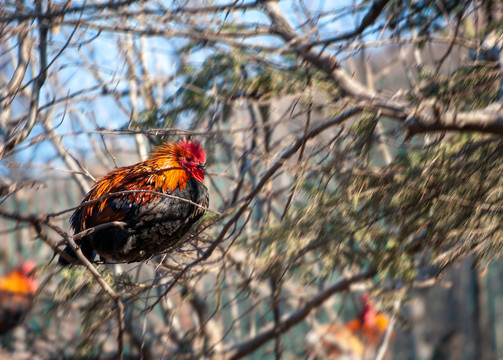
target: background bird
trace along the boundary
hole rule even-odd
[[[307,340],[310,352],[310,359],[365,360],[375,358],[378,347],[389,324],[389,318],[384,314],[376,312],[374,304],[368,298],[367,294],[364,294],[361,299],[362,307],[358,317],[344,324],[338,323],[337,322],[318,326],[308,333]]]
[[[84,237],[78,242],[85,256],[92,261],[96,252],[104,259],[131,262],[148,259],[177,244],[195,222],[202,216],[209,201],[207,188],[203,185],[206,154],[200,143],[183,139],[178,142],[170,142],[160,146],[145,161],[132,165],[116,169],[106,175],[96,183],[83,199],[82,203],[94,200],[98,201],[79,207],[71,216],[71,225],[75,234],[98,225],[114,221],[123,222],[124,226],[114,226],[95,232]],[[64,252],[76,259],[75,254],[68,245]],[[64,265],[69,263],[61,256],[59,262]],[[107,195],[124,191],[128,192],[109,196]]]
[[[4,335],[19,324],[21,323],[31,306],[33,298],[38,288],[38,284],[34,277],[35,262],[25,261],[19,268],[0,278],[0,335]]]

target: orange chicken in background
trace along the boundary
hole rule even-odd
[[[38,284],[34,277],[33,272],[35,268],[35,263],[26,260],[19,268],[0,278],[0,335],[4,335],[21,323],[31,306],[33,298],[38,288]]]
[[[323,324],[315,328],[308,333],[307,338],[309,353],[309,359],[353,360],[360,360],[375,359],[378,348],[389,323],[389,319],[386,315],[377,312],[373,303],[369,299],[365,293],[361,298],[362,304],[362,308],[358,317],[344,324],[338,323]]]

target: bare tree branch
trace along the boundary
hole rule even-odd
[[[486,109],[467,112],[459,112],[451,110],[443,111],[435,101],[430,101],[422,104],[416,109],[410,113],[408,118],[403,125],[409,136],[421,133],[441,131],[473,131],[492,134],[503,135],[503,110],[498,104],[490,105]]]
[[[18,130],[15,134],[10,134],[9,139],[4,143],[0,149],[0,160],[9,152],[28,137],[36,123],[38,115],[38,108],[40,93],[40,91],[46,79],[47,65],[47,42],[48,28],[41,18],[38,19],[39,25],[39,41],[40,71],[34,83],[30,101],[30,109],[29,114],[23,125],[22,129]],[[36,1],[37,10],[41,11],[42,7],[42,1]]]

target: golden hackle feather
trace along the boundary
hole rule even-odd
[[[32,287],[29,282],[27,278],[22,275],[20,271],[15,270],[9,274],[1,278],[0,279],[0,291],[3,291],[20,294],[28,294],[32,293]]]

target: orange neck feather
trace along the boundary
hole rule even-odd
[[[177,161],[172,158],[168,157],[169,158],[157,158],[149,159],[154,163],[152,168],[159,168],[163,169],[151,177],[155,188],[162,188],[162,192],[165,192],[169,189],[172,193],[178,187],[183,191],[190,176],[187,170],[180,165]]]
[[[190,176],[187,170],[178,163],[172,153],[162,152],[151,154],[152,157],[140,163],[116,169],[105,176],[96,183],[86,197],[86,201],[99,199],[103,195],[121,191],[142,190],[148,190],[166,193],[168,190],[172,192],[178,187],[181,191],[185,188]],[[144,203],[157,195],[150,193],[139,193],[127,195],[133,201],[137,203]],[[112,197],[108,197],[99,203],[99,211],[103,210]],[[91,215],[95,206],[91,205],[86,208],[86,215]]]

